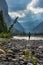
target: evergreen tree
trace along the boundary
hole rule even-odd
[[[0,11],[0,33],[3,32],[7,32],[7,27],[4,21],[3,16],[3,11]]]

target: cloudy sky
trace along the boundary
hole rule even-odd
[[[19,16],[19,21],[24,22],[22,21],[27,21],[29,17],[30,14],[32,19],[32,17],[36,17],[36,19],[40,19],[38,18],[42,19],[43,17],[41,17],[41,14],[43,16],[43,0],[6,0],[8,5],[9,11],[9,15],[13,18],[17,16]]]

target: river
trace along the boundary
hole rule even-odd
[[[31,36],[30,39],[29,38],[28,36],[13,36],[13,39],[23,40],[22,39],[26,40],[43,40],[43,37],[41,37]]]

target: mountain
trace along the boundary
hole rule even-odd
[[[24,32],[24,28],[22,26],[19,22],[16,22],[16,24],[14,24],[13,29],[13,33],[15,33],[16,31],[17,34],[22,33]]]
[[[8,28],[10,24],[10,22],[11,20],[9,15],[8,14],[8,8],[7,4],[5,0],[0,0],[0,11],[3,11],[3,17],[4,21],[7,25]]]
[[[0,0],[0,12],[2,10],[4,14],[8,14],[8,8],[7,4],[5,0]]]
[[[24,32],[24,27],[23,29],[22,25],[18,22],[17,21],[14,27],[19,31]]]
[[[32,21],[28,22],[30,21],[26,22],[21,22],[21,24],[23,27],[25,32],[27,33],[31,32],[32,33],[34,28],[40,23],[38,20],[34,20],[36,21]]]
[[[34,33],[43,33],[43,22],[42,22],[39,24],[33,29]]]

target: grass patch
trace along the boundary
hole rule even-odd
[[[0,41],[0,45],[5,45],[6,43],[6,41]]]
[[[25,60],[28,58],[30,58],[32,62],[31,61],[32,65],[37,65],[36,57],[35,54],[33,55],[28,51],[30,50],[25,50],[24,52],[23,50],[23,55],[24,55],[22,59]]]

